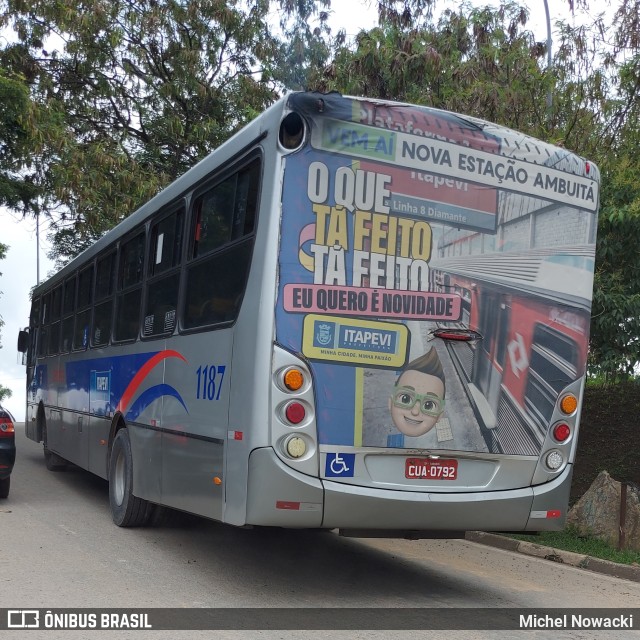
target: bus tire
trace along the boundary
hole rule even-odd
[[[5,477],[7,478],[0,479],[0,499],[4,499],[8,497],[10,488],[10,477]]]
[[[133,480],[133,464],[130,440],[127,428],[121,428],[117,433],[113,442],[109,459],[109,499],[113,522],[119,527],[134,527],[146,525],[152,509],[151,504],[145,500],[134,496],[132,492]]]
[[[156,504],[153,506],[149,521],[150,526],[155,527],[171,527],[175,523],[177,512],[171,508]]]
[[[67,469],[67,461],[60,456],[54,453],[47,448],[47,436],[46,425],[43,420],[43,428],[42,432],[43,436],[43,449],[46,467],[49,471],[63,471]]]
[[[149,524],[152,527],[175,528],[187,528],[202,520],[196,515],[185,512],[162,505],[154,504],[150,513]]]

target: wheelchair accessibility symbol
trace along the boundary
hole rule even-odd
[[[355,459],[355,454],[351,453],[328,453],[326,458],[325,473],[325,477],[354,477]]]

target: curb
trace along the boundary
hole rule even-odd
[[[497,534],[475,531],[468,531],[465,536],[466,540],[492,547],[540,558],[619,578],[640,582],[640,566],[624,565],[605,560],[597,559],[590,556],[552,548],[525,541],[521,541]]]

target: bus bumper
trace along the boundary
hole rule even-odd
[[[419,531],[463,531],[472,530],[495,531],[535,531],[558,530],[564,527],[571,482],[572,468],[568,467],[558,478],[546,484],[527,488],[499,491],[457,493],[413,492],[361,487],[324,480],[324,514],[322,526],[329,528]]]
[[[317,478],[300,473],[285,465],[276,455],[272,448],[261,448],[252,451],[249,458],[246,524],[251,525],[303,528],[317,528],[322,526],[323,489],[321,481]]]
[[[542,485],[513,490],[457,493],[415,492],[364,487],[324,480],[302,474],[285,465],[270,448],[253,450],[249,462],[247,509],[247,524],[301,528],[354,529],[361,531],[397,531],[399,536],[405,536],[407,531],[440,531],[445,532],[475,530],[494,531],[542,531],[563,529],[571,484],[572,467],[568,466],[555,480]]]

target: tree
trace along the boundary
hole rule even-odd
[[[25,166],[29,165],[28,157],[33,143],[25,121],[28,116],[31,105],[28,86],[23,80],[9,75],[6,70],[0,67],[0,205],[25,212],[33,210],[40,192],[30,176],[24,173]]]
[[[454,9],[445,8],[436,19],[431,11],[435,3],[430,0],[380,0],[380,26],[366,32],[361,30],[354,43],[344,43],[335,49],[332,61],[324,69],[317,69],[311,79],[312,88],[418,103],[484,118],[580,152],[600,129],[598,100],[602,95],[603,71],[593,65],[586,50],[577,50],[576,42],[586,34],[566,28],[561,49],[556,56],[553,68],[547,69],[547,43],[538,41],[528,27],[528,11],[516,2],[505,2],[496,7],[473,7],[464,2]],[[547,105],[547,94],[552,91],[556,101],[551,112]],[[578,57],[569,60],[570,53]]]
[[[638,375],[640,361],[640,265],[637,248],[640,243],[640,189],[637,179],[640,168],[640,7],[636,1],[620,0],[612,25],[598,18],[592,26],[573,29],[566,28],[562,44],[565,50],[564,69],[571,69],[572,61],[581,60],[583,65],[582,74],[587,80],[573,83],[573,90],[597,117],[593,119],[594,127],[590,135],[581,136],[583,141],[582,152],[595,160],[601,168],[602,180],[601,205],[598,232],[590,346],[590,370],[612,382]]]
[[[592,317],[590,349],[590,362],[592,370],[612,381],[637,375],[637,367],[640,360],[640,262],[638,258],[638,245],[640,238],[640,188],[638,184],[638,162],[632,162],[628,156],[620,159],[616,166],[607,166],[603,174],[604,182],[603,204],[600,214],[599,231]]]
[[[620,69],[618,76],[618,97],[611,109],[610,125],[602,135],[602,151],[600,157],[603,185],[597,247],[597,255],[592,320],[591,353],[592,368],[610,381],[637,375],[640,361],[640,261],[637,256],[640,243],[640,184],[637,179],[640,169],[640,128],[638,124],[640,117],[639,82],[640,56],[628,60]]]
[[[285,12],[280,22],[282,36],[279,47],[278,63],[274,66],[271,72],[273,80],[283,87],[294,90],[302,90],[308,86],[309,76],[318,68],[322,68],[328,59],[330,53],[331,31],[328,25],[329,13],[325,10],[329,0],[284,0]],[[338,34],[338,41],[342,42],[342,35]]]
[[[1,384],[0,385],[0,403],[1,403],[6,399],[10,398],[13,395],[11,390],[9,388],[5,387]]]
[[[38,189],[22,169],[30,164],[27,160],[31,146],[31,142],[28,130],[22,123],[30,110],[29,90],[25,83],[17,79],[8,77],[4,70],[0,67],[0,206],[4,206],[25,212],[33,211],[39,195]],[[0,384],[0,403],[5,399],[11,397],[12,391]],[[8,246],[0,242],[0,260],[5,259]],[[0,313],[0,349],[2,348],[1,337],[1,330],[5,323]]]
[[[2,0],[1,22],[12,27],[18,40],[0,50],[0,64],[27,79],[34,102],[57,125],[36,133],[47,156],[36,181],[52,199],[39,204],[45,213],[52,216],[57,226],[53,247],[55,256],[65,261],[140,206],[268,106],[277,95],[279,73],[277,69],[285,49],[270,21],[274,3],[281,7],[281,22],[290,33],[299,33],[304,23],[294,19],[297,14],[305,18],[301,41],[315,34],[307,28],[308,19],[326,0],[283,0],[279,3],[259,0],[249,3],[231,0],[91,0],[81,4],[68,0],[52,3],[45,0]]]

